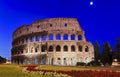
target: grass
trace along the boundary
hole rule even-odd
[[[22,71],[22,68],[18,65],[0,65],[0,77],[43,77],[39,75],[30,74]]]
[[[29,73],[21,71],[23,70],[23,67],[20,67],[20,65],[0,65],[0,77],[43,77],[43,76],[36,74]],[[120,67],[83,67],[85,66],[81,67],[83,66],[79,67],[72,67],[66,66],[68,67],[62,66],[57,66],[43,65],[39,65],[39,69],[52,70],[57,70],[55,71],[60,70],[68,71],[73,70],[100,70],[98,69],[105,70],[115,70],[120,71]],[[47,75],[46,77],[48,77]]]
[[[40,64],[39,69],[52,70],[57,70],[55,71],[61,70],[65,71],[78,70],[90,70],[88,68],[84,67],[75,67],[63,66],[55,66],[45,65],[41,65]]]

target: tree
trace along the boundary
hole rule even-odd
[[[6,59],[0,56],[0,64],[2,64],[6,62]]]
[[[120,62],[120,38],[117,38],[116,51],[116,57],[119,62]]]
[[[100,47],[98,42],[96,41],[94,45],[94,57],[95,63],[96,65],[100,65],[99,61],[100,59]]]
[[[107,43],[103,44],[103,48],[101,60],[103,64],[104,65],[108,64],[111,65],[112,61],[112,50],[110,46],[109,42],[105,42]]]

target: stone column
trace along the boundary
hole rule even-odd
[[[71,34],[68,34],[68,41],[71,41]]]
[[[28,46],[28,53],[31,53],[31,48],[29,43]]]
[[[78,41],[78,35],[76,33],[75,37],[75,41]]]
[[[53,37],[53,41],[56,41],[56,34],[54,32]]]
[[[61,34],[61,41],[63,41],[63,35],[65,34]]]
[[[36,42],[36,36],[34,36],[34,42]]]
[[[76,53],[79,52],[78,49],[78,45],[75,45],[75,51]]]
[[[46,41],[49,41],[49,35],[50,34],[46,35]]]
[[[61,55],[61,65],[63,65],[63,59]]]
[[[61,49],[60,53],[61,52],[63,52],[63,45],[60,45]]]
[[[70,44],[66,45],[68,46],[68,52],[71,52],[71,45]]]

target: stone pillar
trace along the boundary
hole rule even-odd
[[[63,35],[65,34],[61,34],[61,41],[63,41]]]
[[[63,45],[60,45],[61,49],[62,50],[59,52],[63,52],[64,48],[63,50]]]
[[[34,42],[36,42],[36,36],[34,36]]]
[[[46,35],[46,41],[49,41],[49,35],[50,34]]]
[[[71,45],[70,44],[66,45],[68,46],[68,52],[71,52]]]
[[[78,41],[78,35],[76,33],[75,37],[75,41]]]
[[[40,42],[42,42],[42,36],[40,34]]]
[[[38,50],[41,54],[41,42],[39,45],[39,50]]]
[[[56,41],[56,34],[53,34],[53,41]]]
[[[68,34],[68,41],[71,41],[71,34]]]
[[[61,65],[63,65],[63,59],[61,55]]]
[[[30,47],[28,43],[28,53],[30,53]]]
[[[49,58],[47,54],[46,59],[46,63],[48,66],[49,62]]]
[[[78,49],[78,45],[75,45],[75,51],[76,53],[79,52]]]

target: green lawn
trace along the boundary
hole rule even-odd
[[[43,77],[43,76],[36,74],[34,74],[23,71],[23,67],[19,67],[22,65],[0,65],[0,77]],[[120,67],[83,67],[85,66],[77,67],[71,67],[59,66],[55,66],[43,65],[39,65],[39,69],[52,70],[62,70],[66,71],[75,70],[101,70],[99,69],[104,70],[115,70],[120,71]],[[50,76],[45,76],[48,77]]]
[[[39,69],[52,70],[57,70],[55,71],[60,70],[68,71],[73,70],[88,70],[90,69],[83,66],[84,67],[75,67],[63,66],[55,66],[45,65],[41,65],[40,64]]]
[[[0,77],[43,77],[39,75],[38,75],[28,74],[30,73],[23,72],[21,67],[18,65],[0,65]]]

